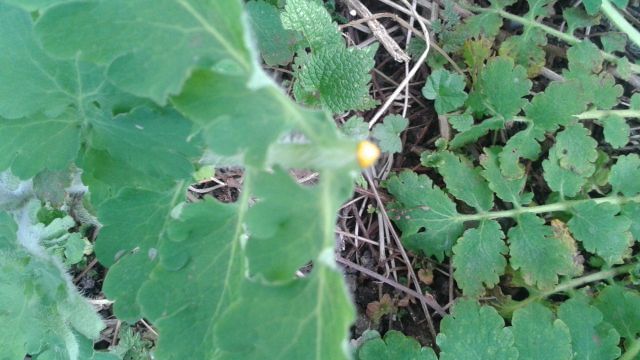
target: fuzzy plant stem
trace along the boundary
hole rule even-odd
[[[602,0],[601,10],[609,19],[614,25],[628,36],[630,40],[638,46],[640,46],[640,32],[636,29],[617,11],[613,5],[609,0]]]
[[[582,40],[570,34],[562,32],[537,21],[512,14],[502,9],[494,8],[485,8],[474,6],[467,6],[466,8],[471,11],[489,13],[495,13],[505,18],[521,24],[525,26],[529,26],[541,29],[548,34],[553,36],[572,45],[579,44]],[[617,61],[621,59],[607,52],[600,50],[601,55],[607,60],[613,63],[617,63]],[[630,64],[631,71],[637,74],[640,74],[640,65],[634,64]],[[606,1],[608,0],[603,0],[603,6]]]

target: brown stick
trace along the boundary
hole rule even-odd
[[[368,19],[366,22],[373,34],[382,44],[397,62],[408,62],[410,58],[391,37],[384,26],[374,18],[370,10],[358,0],[345,0],[346,3],[352,8],[363,18]]]

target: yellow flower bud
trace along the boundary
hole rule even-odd
[[[375,164],[381,153],[377,145],[369,141],[365,140],[358,143],[357,148],[357,160],[361,168],[367,168]]]

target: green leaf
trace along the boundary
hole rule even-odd
[[[499,147],[492,147],[490,148],[485,148],[485,153],[480,158],[480,162],[483,168],[481,175],[487,180],[489,188],[502,200],[508,202],[518,205],[524,205],[530,201],[530,195],[522,195],[526,181],[526,177],[511,179],[505,177],[500,170],[498,157],[502,149]]]
[[[536,303],[531,304],[514,312],[512,320],[512,329],[515,340],[515,345],[519,354],[519,359],[524,360],[533,360],[537,359],[554,360],[564,360],[572,358],[571,338],[568,327],[560,320],[554,320],[552,312],[542,304]]]
[[[136,108],[132,112],[120,115],[112,119],[95,119],[91,139],[93,148],[107,151],[118,162],[129,166],[150,177],[168,177],[172,179],[189,179],[194,169],[189,159],[196,158],[199,154],[196,141],[188,142],[192,123],[173,110],[154,110],[146,108]],[[95,168],[101,164],[90,164]]]
[[[422,251],[429,256],[434,256],[442,261],[445,255],[450,254],[453,244],[464,231],[462,222],[457,219],[458,213],[454,202],[426,176],[413,173],[409,171],[405,171],[399,174],[390,177],[384,184],[385,188],[393,195],[397,202],[390,207],[389,214],[394,223],[402,230],[402,242],[410,249],[416,251]]]
[[[132,323],[142,317],[136,299],[139,288],[147,278],[156,261],[158,242],[163,236],[170,221],[170,214],[172,210],[182,199],[181,195],[185,193],[184,185],[178,185],[173,189],[163,192],[147,190],[125,189],[113,198],[98,207],[98,216],[103,225],[96,243],[95,251],[101,263],[110,267],[109,274],[105,281],[103,290],[111,299],[115,300],[114,309],[119,318]],[[126,227],[122,224],[131,224]]]
[[[287,281],[295,275],[296,270],[304,266],[325,248],[323,228],[327,225],[324,221],[317,221],[319,214],[330,216],[332,223],[343,199],[347,199],[351,192],[351,185],[349,181],[342,181],[333,174],[322,173],[319,185],[312,187],[299,186],[284,170],[275,169],[272,175],[262,174],[256,177],[253,195],[257,198],[257,203],[247,212],[247,227],[252,236],[245,249],[250,260],[251,273],[259,274],[272,281]],[[280,244],[286,240],[287,256],[283,258]],[[279,257],[279,261],[272,260]]]
[[[496,38],[503,23],[503,19],[499,14],[491,12],[479,14],[466,18],[463,28],[463,32],[467,34],[471,37],[479,38],[482,34],[487,38]]]
[[[614,193],[620,193],[628,197],[634,196],[640,193],[640,182],[637,180],[640,179],[640,156],[637,154],[630,154],[628,155],[621,155],[616,162],[611,168],[609,179],[609,182],[612,186]]]
[[[315,0],[287,0],[284,11],[281,16],[284,27],[301,32],[312,51],[319,51],[326,48],[344,47],[344,42],[336,24],[331,18],[321,1]]]
[[[618,149],[624,147],[629,141],[630,131],[631,133],[630,126],[624,118],[617,115],[610,115],[603,118],[600,122],[604,129],[604,133],[605,141],[609,143],[612,147]]]
[[[493,206],[493,193],[489,188],[487,182],[481,177],[479,169],[475,168],[465,159],[446,151],[432,154],[430,159],[423,159],[423,164],[426,165],[433,160],[433,165],[443,177],[449,192],[457,198],[480,211],[489,211]]]
[[[514,35],[507,38],[501,45],[499,51],[500,56],[514,59],[515,64],[522,66],[527,69],[527,75],[532,76],[537,75],[545,65],[545,52],[543,48],[547,43],[546,33],[543,30],[529,26],[525,26],[524,32],[520,35]]]
[[[384,118],[383,123],[380,123],[375,126],[372,131],[372,136],[377,139],[381,150],[384,152],[393,153],[397,153],[402,151],[402,145],[400,137],[400,133],[406,129],[409,123],[408,120],[399,115],[389,115]]]
[[[596,307],[590,306],[583,297],[569,299],[561,304],[558,311],[558,318],[564,322],[568,327],[571,334],[571,341],[573,346],[574,358],[577,360],[583,359],[598,360],[610,360],[617,359],[620,354],[620,350],[617,346],[619,339],[619,335],[616,330],[607,323],[603,323],[603,315]]]
[[[533,214],[525,213],[517,217],[518,224],[508,231],[510,263],[514,270],[520,270],[526,283],[546,290],[553,288],[558,282],[558,275],[571,275],[575,272],[573,266],[573,258],[574,254],[571,248],[554,236],[552,228],[544,224],[544,220]]]
[[[10,168],[14,174],[24,179],[33,177],[41,170],[65,170],[75,158],[80,147],[80,132],[75,115],[70,113],[64,113],[55,118],[48,118],[43,115],[39,115],[29,119],[6,120],[0,118],[0,169]]]
[[[295,31],[285,30],[283,26],[278,8],[262,0],[247,2],[245,8],[256,36],[261,54],[266,64],[272,66],[289,64],[293,57],[293,48],[298,39]]]
[[[586,110],[587,103],[578,95],[581,93],[580,88],[576,82],[567,81],[569,82],[553,82],[546,88],[544,92],[538,93],[533,99],[525,111],[527,117],[532,120],[536,128],[546,131],[555,131],[560,125],[566,126],[574,122],[574,115],[578,114]]]
[[[498,130],[504,128],[504,119],[497,117],[493,117],[483,121],[479,124],[472,126],[467,130],[457,134],[451,141],[448,146],[452,149],[456,149],[468,144],[474,142],[492,130]]]
[[[425,85],[422,90],[423,96],[430,100],[435,100],[435,110],[441,115],[456,110],[462,106],[467,98],[467,94],[464,90],[466,86],[464,76],[450,72],[444,69],[440,69],[435,71],[428,77]]]
[[[0,117],[15,119],[43,112],[49,116],[55,118],[59,117],[69,103],[75,103],[79,84],[71,80],[81,76],[78,63],[56,60],[47,55],[40,47],[33,32],[31,16],[28,12],[2,3],[0,7],[0,31],[3,35],[0,39],[0,92],[0,98],[12,101],[2,101],[0,105]]]
[[[346,360],[350,358],[346,352],[345,340],[354,315],[351,303],[340,272],[317,264],[313,272],[305,278],[295,280],[283,285],[266,285],[245,281],[238,296],[239,300],[226,308],[224,318],[216,325],[216,334],[222,350],[229,354],[221,358],[254,360],[263,359],[296,359],[301,354],[306,358]],[[333,250],[325,255],[330,259],[333,255]],[[274,319],[277,319],[277,331],[274,331]]]
[[[610,33],[600,37],[600,40],[602,44],[604,51],[609,53],[620,52],[625,52],[625,46],[627,42],[627,36],[622,33]]]
[[[234,204],[226,205],[211,199],[184,206],[177,220],[170,221],[157,250],[159,261],[151,273],[150,279],[143,284],[138,298],[145,317],[152,321],[162,335],[157,345],[155,355],[159,358],[190,358],[207,359],[218,358],[219,346],[212,330],[234,299],[239,300],[239,288],[243,280],[243,263],[239,240],[242,230],[241,222],[247,207],[241,208]],[[190,328],[193,336],[182,336],[185,326]],[[250,326],[245,326],[245,330],[251,330]]]
[[[453,248],[453,265],[455,269],[454,276],[458,285],[466,296],[480,296],[484,291],[483,284],[487,287],[492,287],[499,282],[499,276],[505,273],[506,260],[504,256],[509,251],[503,240],[504,235],[496,221],[482,221],[477,228],[467,230],[462,237]]]
[[[268,146],[274,142],[283,132],[292,126],[293,116],[284,109],[282,103],[283,95],[271,88],[264,88],[257,90],[249,89],[246,85],[246,79],[242,77],[222,74],[198,69],[186,83],[181,94],[171,100],[177,109],[191,119],[202,128],[205,141],[212,151],[217,154],[227,156],[243,154],[245,162],[251,165],[264,163]],[[251,99],[251,106],[247,106],[246,99]]]
[[[374,56],[378,48],[377,43],[364,49],[339,47],[325,48],[313,53],[300,69],[295,72],[296,80],[294,84],[294,94],[297,100],[310,105],[321,105],[335,113],[339,113],[349,110],[368,110],[375,106],[376,102],[369,94],[369,85],[371,81],[370,72],[374,65]]]
[[[514,115],[518,114],[528,101],[522,97],[527,96],[532,85],[531,81],[527,79],[526,70],[520,65],[515,66],[511,58],[497,57],[489,61],[485,69],[481,72],[478,85],[479,90],[486,105],[495,115],[501,116],[506,120],[510,120]]]
[[[441,323],[441,331],[437,336],[436,341],[441,350],[440,355],[440,360],[514,360],[518,358],[518,352],[514,346],[514,337],[510,329],[504,327],[504,321],[494,308],[487,306],[480,306],[473,300],[461,300],[454,307],[451,315],[443,319]]]
[[[635,340],[640,330],[640,294],[636,291],[628,289],[616,284],[605,287],[598,295],[594,304],[602,313],[605,321],[613,325],[620,335],[628,341]]]
[[[624,258],[629,254],[629,248],[632,242],[632,238],[629,232],[631,221],[627,218],[623,216],[617,215],[620,211],[620,206],[609,203],[605,203],[597,204],[594,200],[576,205],[573,209],[573,217],[568,223],[569,228],[574,235],[575,238],[583,243],[585,249],[600,256],[610,265],[622,263]]]
[[[245,42],[241,2],[236,0],[221,0],[205,4],[194,0],[171,1],[167,0],[145,0],[133,2],[125,0],[93,2],[76,2],[64,3],[47,9],[37,21],[36,30],[47,52],[63,58],[75,58],[80,51],[83,59],[102,64],[108,64],[107,77],[115,85],[133,94],[151,99],[164,106],[169,95],[178,93],[186,79],[196,66],[203,63],[223,65],[234,73],[253,74],[256,70]],[[68,28],[74,28],[74,32],[67,32]]]
[[[438,360],[432,348],[425,347],[421,347],[419,343],[414,338],[406,336],[399,331],[391,330],[384,335],[384,341],[376,331],[372,331],[376,334],[361,345],[357,352],[357,360],[393,360],[397,359],[416,360]]]
[[[563,16],[567,23],[567,32],[572,35],[578,28],[582,28],[601,24],[600,23],[600,16],[591,16],[587,14],[585,10],[580,7],[572,7],[563,9]]]

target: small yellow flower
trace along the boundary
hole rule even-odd
[[[361,168],[367,168],[373,165],[377,160],[380,156],[381,152],[377,145],[369,141],[365,140],[358,143],[357,148],[357,160]]]

